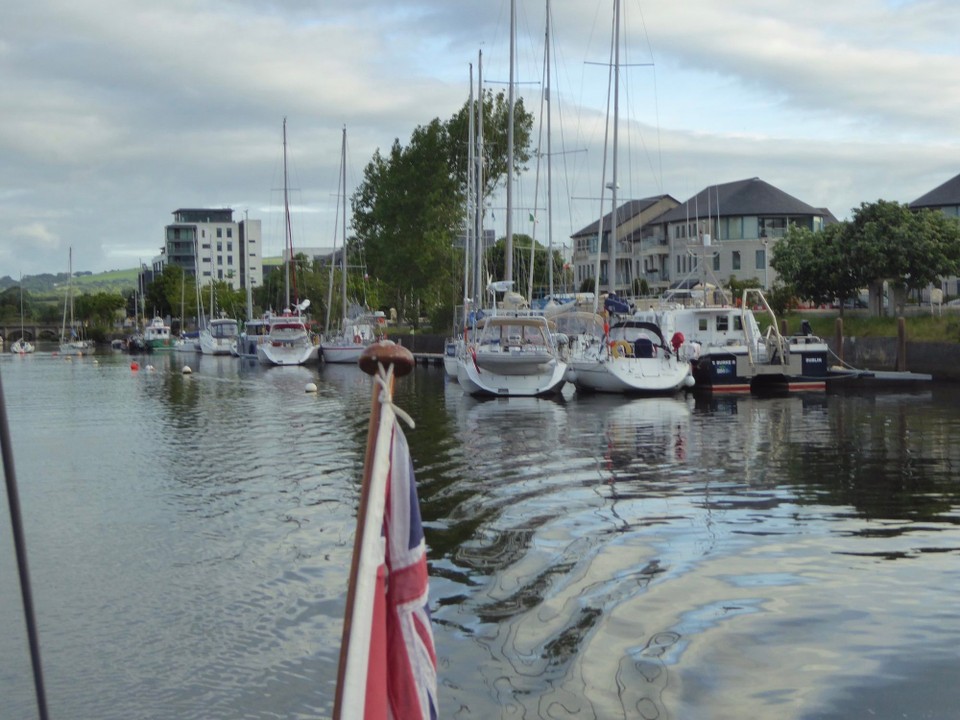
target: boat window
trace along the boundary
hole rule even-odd
[[[734,317],[734,330],[739,331],[743,331],[743,322],[741,316],[738,315]]]
[[[699,331],[704,332],[708,330],[708,319],[704,317],[699,319],[698,328]]]
[[[725,314],[717,317],[716,328],[717,331],[729,331],[729,325],[728,318]]]

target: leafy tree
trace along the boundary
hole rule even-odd
[[[422,312],[430,315],[433,308],[448,301],[450,290],[460,279],[454,240],[463,225],[468,172],[467,121],[469,108],[467,104],[445,123],[437,119],[415,129],[406,148],[397,139],[386,156],[378,150],[364,172],[364,179],[352,197],[353,225],[358,243],[356,253],[364,258],[381,302],[397,308],[402,316],[416,324]],[[502,92],[496,98],[487,92],[484,104],[485,172],[484,195],[489,194],[503,181],[506,171],[506,141],[508,106]],[[514,116],[514,170],[519,170],[529,157],[532,117],[524,111],[522,102],[516,102]]]
[[[874,203],[864,203],[854,211],[850,224],[851,265],[862,270],[865,285],[869,285],[873,297],[884,280],[889,281],[896,290],[921,289],[945,276],[957,275],[960,264],[960,225],[940,212],[927,209],[916,212],[904,204],[880,200]],[[879,313],[882,305],[875,301],[874,306]]]
[[[123,310],[125,303],[124,297],[117,293],[109,293],[99,292],[91,294],[83,294],[76,297],[74,302],[75,316],[79,321],[92,326],[107,329],[111,329],[119,311]]]
[[[783,239],[775,245],[771,265],[777,272],[782,282],[791,287],[798,296],[819,305],[839,299],[843,314],[843,301],[856,296],[867,281],[863,266],[856,261],[849,223],[843,222],[829,225],[816,233],[808,228],[791,225]]]
[[[513,236],[513,266],[515,270],[515,279],[514,290],[526,296],[530,275],[531,244],[535,243],[533,275],[533,288],[549,290],[549,269],[548,248],[524,233]],[[494,279],[504,277],[506,245],[505,238],[501,238],[486,253],[485,262]],[[555,286],[558,286],[563,276],[564,268],[563,257],[559,251],[554,250],[552,257]]]

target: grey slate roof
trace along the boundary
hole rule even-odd
[[[947,206],[955,206],[960,205],[960,174],[951,179],[918,198],[908,205],[912,208],[935,208]]]
[[[626,201],[616,209],[619,220],[618,226],[638,215],[648,208],[666,198],[670,198],[669,194],[664,194],[643,199]],[[570,238],[576,238],[586,236],[596,236],[599,228],[599,221],[595,221],[573,234]],[[612,226],[612,211],[603,217],[603,229],[608,232]]]
[[[688,200],[655,219],[655,223],[676,222],[698,218],[755,215],[800,215],[821,216],[823,212],[765,182],[756,177],[749,179],[710,186]]]

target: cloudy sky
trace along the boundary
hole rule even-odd
[[[228,207],[262,221],[267,254],[279,254],[282,246],[282,121],[286,116],[295,246],[329,246],[335,233],[341,130],[348,128],[348,193],[353,191],[374,151],[407,142],[415,126],[451,116],[468,97],[470,64],[483,52],[483,74],[493,90],[505,90],[509,72],[509,0],[35,0],[6,4],[0,30],[0,276],[63,271],[72,245],[75,271],[131,268],[157,255],[173,210],[184,207]],[[843,219],[861,203],[884,199],[908,202],[960,173],[960,4],[953,0],[724,0],[623,0],[619,197],[644,197],[665,192],[682,201],[708,185],[756,176]],[[613,0],[552,0],[553,74],[552,133],[553,243],[563,244],[571,232],[593,221],[598,215]],[[540,119],[546,0],[517,0],[516,92]],[[531,232],[527,209],[535,204],[536,168],[533,164],[516,185],[514,232]],[[492,200],[487,226],[504,233],[502,199]],[[541,219],[538,240],[547,235]]]

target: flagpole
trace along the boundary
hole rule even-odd
[[[338,669],[338,675],[333,714],[333,720],[341,720],[344,682],[346,671],[348,650],[353,621],[353,613],[362,547],[370,501],[370,489],[376,442],[379,433],[381,412],[380,385],[373,382],[370,416],[356,531],[347,593]],[[393,367],[388,388],[388,395],[392,396],[394,379],[410,373],[414,366],[414,358],[409,350],[390,341],[379,341],[368,346],[363,352],[358,362],[361,369],[370,376],[376,375],[382,366],[386,371]]]

